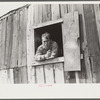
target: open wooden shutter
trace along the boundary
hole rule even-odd
[[[80,43],[79,38],[79,16],[77,10],[76,12],[72,12],[64,15],[63,18],[64,22],[63,20],[62,28],[63,40],[64,56],[64,70],[67,71],[79,71],[81,69],[80,66],[80,45],[79,41]]]

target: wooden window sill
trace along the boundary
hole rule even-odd
[[[51,59],[50,59],[40,62],[34,61],[32,65],[35,66],[43,65],[56,63],[64,62],[64,57],[59,57]]]

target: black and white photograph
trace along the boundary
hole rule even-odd
[[[27,4],[23,5],[20,7],[12,10],[8,12],[3,14],[0,18],[0,83],[5,84],[5,83],[10,84],[40,84],[40,83],[44,84],[48,83],[53,84],[58,84],[81,83],[100,83],[100,5],[98,4],[70,4],[66,3],[62,4],[61,3],[57,4],[48,3],[44,4],[37,3],[35,4]]]
[[[38,2],[28,2],[24,3],[16,2],[0,2],[0,85],[16,85],[14,84],[21,85],[25,85],[29,84],[34,86],[37,85],[41,88],[42,87],[53,87],[53,85],[64,85],[64,87],[69,85],[90,84],[95,84],[100,83],[100,2],[92,3],[86,3],[77,2],[73,3],[67,2],[58,2],[54,3],[46,2],[42,3]]]

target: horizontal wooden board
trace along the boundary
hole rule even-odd
[[[63,19],[61,18],[53,21],[49,21],[41,23],[36,26],[33,26],[33,29],[39,28],[51,25],[61,23],[63,22]]]
[[[33,66],[43,65],[48,64],[55,63],[64,62],[64,57],[57,57],[59,58],[49,59],[45,61],[40,62],[34,61],[32,65]]]

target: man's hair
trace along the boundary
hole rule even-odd
[[[50,33],[46,32],[43,34],[42,33],[42,38],[45,37],[48,41],[50,38]]]

